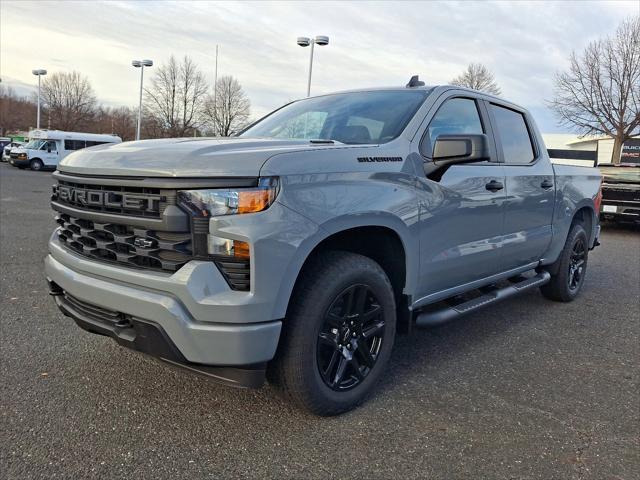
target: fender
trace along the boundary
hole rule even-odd
[[[360,227],[382,227],[390,229],[398,235],[405,252],[406,281],[404,290],[405,294],[410,295],[414,293],[417,284],[419,262],[410,262],[411,252],[418,254],[419,250],[417,244],[418,238],[401,219],[389,213],[373,212],[367,213],[342,215],[331,219],[319,226],[315,234],[307,238],[299,245],[295,255],[286,267],[285,273],[274,304],[274,318],[284,318],[294,288],[305,262],[316,248],[325,240],[337,233]]]

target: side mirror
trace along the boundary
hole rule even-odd
[[[436,166],[441,166],[482,161],[489,159],[488,140],[486,134],[457,134],[455,135],[442,135],[437,137],[434,145],[432,159]]]

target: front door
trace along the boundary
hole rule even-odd
[[[488,277],[500,272],[500,260],[504,213],[505,192],[504,188],[505,178],[503,166],[497,162],[495,146],[486,112],[475,99],[454,97],[443,102],[430,122],[423,140],[423,156],[425,151],[424,142],[428,143],[427,152],[431,151],[435,140],[439,135],[454,134],[488,134],[491,159],[483,162],[454,165],[430,178],[418,177],[418,193],[420,204],[420,274],[419,299],[424,297]]]
[[[40,150],[41,159],[45,165],[50,166],[54,166],[58,164],[58,154],[57,141],[53,140],[47,140],[43,145]]]

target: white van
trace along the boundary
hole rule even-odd
[[[34,130],[29,133],[30,141],[24,146],[12,149],[10,155],[10,163],[19,168],[30,168],[34,170],[40,170],[46,167],[55,168],[62,159],[71,152],[88,147],[108,143],[122,143],[121,138],[115,135],[68,132],[56,130]]]

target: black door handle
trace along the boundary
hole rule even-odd
[[[502,182],[499,182],[495,180],[491,180],[490,182],[486,184],[486,189],[490,191],[495,192],[503,189],[504,187]]]
[[[553,187],[553,183],[550,180],[546,179],[539,185],[544,189],[550,189]]]

